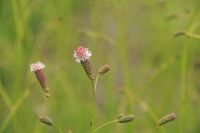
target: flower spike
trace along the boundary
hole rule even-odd
[[[43,71],[43,70],[45,67],[45,65],[41,62],[39,61],[30,65],[30,71],[35,73],[36,77],[38,80],[43,90],[46,92],[46,96],[48,97],[49,96],[48,92],[49,90],[46,79],[45,75]]]
[[[91,50],[90,52],[88,48],[85,48],[81,46],[79,47],[74,51],[74,55],[73,55],[75,59],[75,60],[77,63],[81,63],[88,77],[92,80],[94,80],[94,75],[92,69],[92,65],[90,61],[90,57],[92,56]]]

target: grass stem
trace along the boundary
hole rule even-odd
[[[91,125],[90,132],[93,133],[94,131],[95,125],[95,121],[96,107],[96,91],[98,80],[100,76],[100,74],[98,74],[95,79],[96,80],[92,80],[92,89],[93,93],[92,96],[93,94],[92,98],[93,96],[92,105],[92,109],[91,114],[92,116],[91,121]]]
[[[114,123],[118,122],[118,120],[116,119],[111,121],[110,121],[103,124],[95,129],[94,132],[96,132],[104,127],[108,126]]]
[[[54,123],[53,127],[60,133],[64,133],[60,130],[62,129],[59,129]]]
[[[49,97],[48,97],[50,104],[51,107],[55,114],[59,114],[57,111],[56,107],[55,106],[54,100],[52,99],[52,95]],[[59,127],[60,127],[59,131],[62,133],[61,129],[62,129],[61,124],[59,120],[56,121],[59,123]],[[57,130],[58,129],[56,125],[56,128],[54,124],[54,126]],[[57,118],[58,120],[58,117]]]

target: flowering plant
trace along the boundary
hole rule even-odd
[[[99,78],[110,70],[110,66],[107,64],[102,65],[98,70],[96,77],[94,73],[91,61],[92,52],[87,48],[80,46],[74,51],[73,57],[75,58],[75,62],[80,63],[82,66],[88,77],[91,81],[92,85],[92,91],[93,97],[91,105],[92,105],[91,114],[91,120],[90,133],[93,133],[98,131],[104,127],[114,123],[127,123],[132,122],[135,118],[136,117],[132,114],[126,115],[120,115],[116,118],[115,119],[110,121],[103,124],[98,127],[97,128],[95,123],[96,119],[96,93],[97,85]],[[45,67],[45,66],[42,62],[38,61],[38,62],[31,64],[30,67],[31,72],[34,72],[38,81],[39,81],[41,87],[44,91],[45,92],[48,99],[50,99],[49,90],[46,78],[43,70]],[[63,133],[63,131],[58,127],[56,125],[52,119],[48,116],[44,115],[39,115],[39,121],[49,126],[53,126],[59,133]],[[158,127],[163,125],[176,119],[176,115],[175,113],[171,113],[161,118],[156,125],[155,132]],[[53,108],[53,103],[51,100],[51,105]],[[72,132],[70,129],[68,132]]]

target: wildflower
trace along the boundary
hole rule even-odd
[[[104,74],[110,70],[110,66],[107,64],[104,65],[100,67],[98,72],[100,75]]]
[[[75,59],[75,60],[77,63],[81,63],[88,77],[92,80],[94,80],[94,75],[92,70],[92,66],[90,61],[90,57],[92,56],[91,50],[90,52],[88,48],[85,48],[81,46],[79,47],[74,51],[74,55],[73,55]]]
[[[172,121],[176,119],[176,114],[175,113],[171,113],[163,117],[159,120],[159,126],[160,126],[167,123]]]
[[[42,88],[47,94],[48,97],[48,92],[49,90],[47,84],[46,78],[44,73],[43,70],[45,67],[45,65],[41,62],[39,61],[30,65],[30,71],[35,73],[36,77],[38,80]]]
[[[53,125],[53,120],[47,116],[43,115],[39,116],[40,123],[41,122],[45,124],[50,126]]]

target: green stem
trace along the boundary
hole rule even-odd
[[[137,96],[136,95],[132,93],[127,90],[127,92],[125,89],[125,93],[127,94],[125,94],[130,101],[134,101],[140,104],[145,104],[146,107],[147,105],[147,113],[151,118],[155,124],[157,124],[157,120],[158,118],[155,111],[154,111],[152,107],[147,104],[141,97]],[[165,129],[162,127],[163,128],[158,128],[161,133],[166,133]]]
[[[59,114],[56,109],[54,105],[55,105],[53,99],[52,98],[52,94],[49,98],[48,96],[48,99],[50,103],[50,105],[55,114]],[[61,129],[60,131],[61,128],[62,130],[61,124],[59,120],[56,121],[60,124],[59,125],[60,129],[59,128],[56,128],[58,127],[54,125],[55,128],[58,129],[59,129],[59,132],[62,133]],[[58,120],[58,117],[57,118]]]
[[[1,124],[0,132],[4,132],[7,127],[9,123],[16,114],[19,109],[22,105],[22,104],[30,94],[30,90],[27,89],[23,94],[12,108],[12,109],[9,113],[2,125]]]
[[[182,133],[184,130],[185,119],[186,113],[187,99],[187,82],[186,84],[187,80],[187,69],[188,53],[188,43],[186,42],[183,46],[182,53],[181,68],[181,73],[180,77],[181,75],[180,86],[180,111],[179,128],[179,133]],[[193,32],[193,26],[195,22],[196,18],[197,17],[200,4],[200,2],[199,2],[193,12],[191,16],[191,18],[188,24],[188,32],[185,32],[186,35],[193,38],[198,38],[199,36],[193,34],[189,34]]]
[[[156,133],[159,126],[158,124],[157,124],[154,129],[153,132],[154,133]]]
[[[181,31],[182,32],[177,32],[175,35],[176,37],[181,36],[183,35],[187,37],[196,39],[200,39],[200,35],[198,34],[192,33],[194,32]]]
[[[116,119],[112,121],[110,121],[108,122],[103,124],[95,129],[94,132],[96,132],[104,127],[105,127],[114,123],[118,122],[118,120]]]
[[[95,124],[95,120],[96,106],[96,89],[98,80],[100,76],[100,74],[98,74],[95,79],[96,80],[92,80],[92,88],[93,94],[92,98],[93,96],[92,107],[92,113],[91,111],[92,116],[91,121],[91,125],[90,132],[93,133],[94,131]]]
[[[200,39],[200,35],[193,33],[189,32],[185,32],[185,35],[191,38],[198,39]]]
[[[55,125],[52,126],[60,133],[64,133]]]
[[[182,54],[181,69],[181,83],[180,98],[181,102],[180,113],[180,133],[183,131],[183,122],[185,115],[184,116],[185,110],[185,105],[186,107],[185,103],[186,91],[186,86],[187,74],[186,76],[187,70],[187,66],[186,68],[187,62],[187,51],[188,47],[187,44],[184,44]]]
[[[156,133],[158,130],[160,130],[160,132],[162,132],[162,133],[166,133],[166,131],[165,130],[163,130],[163,127],[159,126],[159,124],[156,125],[153,131],[153,133]],[[161,130],[162,129],[162,130]]]
[[[97,84],[98,80],[99,80],[100,74],[98,74],[95,80],[94,84],[94,88],[93,88],[96,93]]]

